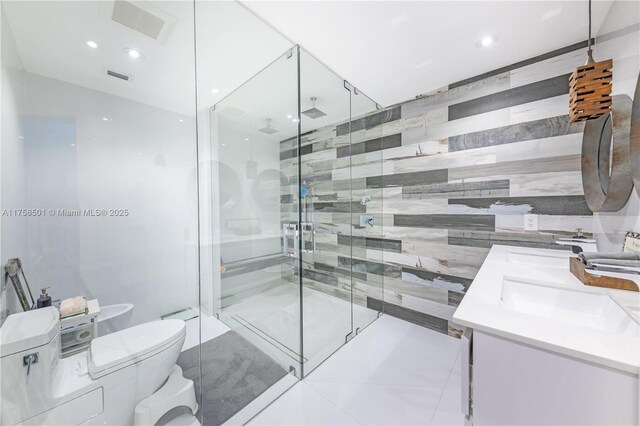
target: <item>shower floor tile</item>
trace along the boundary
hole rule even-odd
[[[248,324],[279,346],[293,358],[297,358],[300,348],[300,330],[299,326],[300,310],[300,300],[299,287],[289,282],[257,295],[245,299],[223,309],[224,319],[230,318],[237,320],[239,324]],[[305,369],[308,373],[332,353],[344,344],[346,336],[351,330],[352,305],[348,302],[312,289],[304,287],[304,309],[303,313]],[[354,324],[369,324],[377,318],[377,312],[362,306],[353,305]],[[284,366],[287,360],[282,361]]]
[[[343,414],[342,419],[350,419],[358,424],[429,425],[464,425],[460,405],[459,340],[389,316],[384,315],[327,360],[308,376],[255,417],[249,424],[296,424],[305,425],[334,424],[322,416],[329,415],[339,419],[336,409]]]

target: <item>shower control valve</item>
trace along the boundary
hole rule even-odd
[[[360,226],[363,227],[373,227],[374,225],[374,216],[372,215],[360,215]]]

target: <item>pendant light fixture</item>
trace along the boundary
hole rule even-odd
[[[585,65],[577,67],[569,79],[569,96],[570,100],[569,121],[574,122],[585,121],[598,118],[610,111],[612,102],[611,94],[612,90],[612,74],[613,60],[609,59],[604,61],[595,62],[592,55],[591,14],[591,0],[589,0],[589,28],[588,49],[587,53],[588,59]]]

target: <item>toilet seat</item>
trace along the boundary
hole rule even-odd
[[[136,326],[94,339],[91,343],[90,349],[87,353],[89,375],[95,379],[143,360],[165,350],[186,336],[185,322],[181,320],[162,320],[147,323]]]

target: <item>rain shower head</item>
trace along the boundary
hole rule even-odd
[[[315,107],[315,101],[318,99],[315,97],[311,97],[311,100],[313,104],[312,108],[302,112],[305,115],[312,119],[316,119],[325,116],[327,114]]]
[[[261,132],[268,134],[273,134],[278,132],[278,130],[272,127],[271,124],[271,119],[267,119],[266,122],[267,123],[265,127],[258,130]]]

